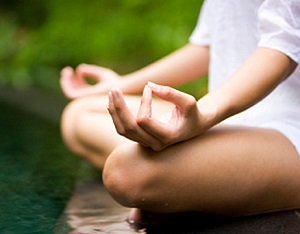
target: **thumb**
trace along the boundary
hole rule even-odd
[[[117,76],[117,73],[116,73],[110,69],[103,67],[98,66],[96,65],[82,64],[77,67],[76,71],[79,77],[80,76],[81,78],[88,77],[89,77],[99,82],[100,81],[109,80]]]

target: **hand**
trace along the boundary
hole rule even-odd
[[[150,147],[154,150],[158,151],[178,142],[184,141],[200,134],[204,131],[202,127],[202,116],[198,108],[195,98],[189,95],[166,86],[162,86],[151,83],[145,86],[139,111],[137,117],[134,117],[126,105],[122,92],[118,89],[113,89],[109,94],[109,110],[118,133],[134,141],[138,142],[144,146]],[[152,94],[162,99],[170,102],[174,104],[174,109],[170,115],[159,118],[153,118],[152,115],[151,105],[152,101]]]
[[[116,87],[120,84],[120,75],[111,70],[110,69],[93,65],[82,64],[77,67],[76,72],[70,67],[66,67],[61,71],[61,75],[60,82],[62,90],[66,97],[71,98],[69,99],[77,98],[89,95],[100,94],[108,93],[111,88]],[[86,79],[88,77],[96,81],[96,84],[92,85],[88,83]]]

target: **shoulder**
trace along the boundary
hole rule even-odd
[[[265,0],[261,5],[258,11],[259,28],[260,38],[260,45],[278,50],[286,54],[291,58],[298,63],[300,62],[300,19],[299,21],[300,13],[300,0]]]

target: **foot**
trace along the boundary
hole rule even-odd
[[[159,224],[169,222],[173,220],[176,216],[176,214],[172,214],[154,213],[146,211],[136,208],[132,208],[129,213],[128,217],[128,221],[131,225],[138,226],[148,225],[155,224]]]
[[[132,208],[129,213],[128,218],[128,222],[131,224],[141,224],[143,219],[143,214],[142,210],[141,210],[137,208]]]

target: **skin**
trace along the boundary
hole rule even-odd
[[[177,51],[149,66],[128,75],[122,76],[106,68],[93,65],[81,64],[74,70],[70,67],[66,67],[62,70],[60,82],[63,91],[66,96],[72,100],[63,112],[61,124],[63,138],[66,145],[74,152],[89,161],[101,170],[107,157],[118,144],[124,140],[115,130],[115,128],[107,110],[108,99],[107,94],[111,89],[116,87],[126,94],[126,101],[131,110],[135,114],[138,112],[140,97],[132,94],[140,94],[148,81],[157,82],[161,80],[160,84],[175,86],[196,79],[208,73],[209,48],[188,44]],[[171,107],[170,103],[159,100],[153,100],[153,116],[159,116],[168,112]],[[94,79],[98,83],[93,86],[87,84],[84,78],[87,76]],[[106,137],[101,137],[104,131]]]
[[[122,77],[108,69],[87,65],[80,65],[75,72],[70,68],[65,68],[62,72],[61,82],[63,90],[68,97],[76,99],[65,109],[62,119],[62,131],[65,142],[74,152],[84,157],[97,167],[103,169],[103,179],[108,191],[122,206],[135,207],[129,215],[129,220],[139,223],[142,219],[141,210],[157,213],[172,213],[193,211],[224,215],[244,215],[300,207],[300,169],[300,159],[298,153],[288,139],[280,133],[272,129],[226,126],[219,124],[222,120],[247,109],[261,100],[292,73],[296,65],[289,57],[277,51],[265,48],[258,48],[240,68],[220,87],[197,101],[192,96],[178,91],[170,86],[176,86],[207,74],[209,61],[209,48],[190,44],[152,65]],[[100,82],[94,86],[89,86],[84,81],[84,76],[90,76]],[[142,97],[127,95],[143,92]],[[152,100],[152,95],[159,98]]]

